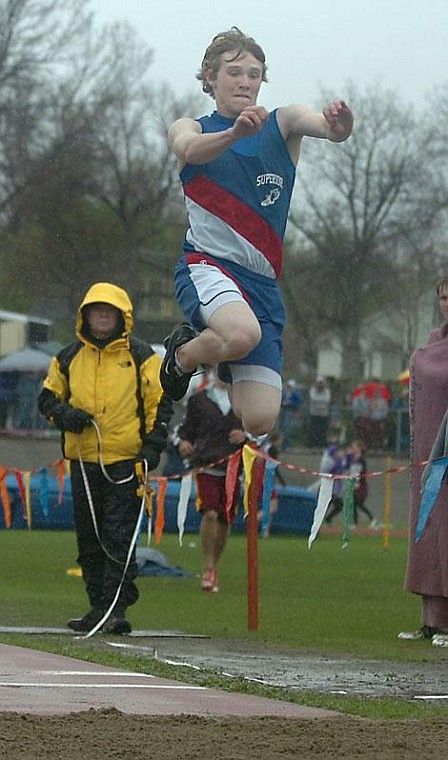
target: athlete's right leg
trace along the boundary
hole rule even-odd
[[[207,326],[198,336],[189,325],[185,323],[177,327],[165,341],[166,352],[161,366],[160,379],[163,389],[172,400],[178,401],[186,394],[191,377],[199,365],[214,365],[221,362],[234,361],[245,357],[261,340],[261,329],[257,319],[252,311],[244,301],[236,301],[224,304],[218,307],[209,318]]]
[[[220,306],[209,318],[208,325],[198,336],[179,347],[176,356],[179,365],[187,372],[194,371],[199,364],[205,364],[210,365],[244,358],[259,342],[261,338],[261,331],[259,323],[250,307],[243,301],[234,301]]]
[[[203,262],[189,264],[182,260],[177,267],[176,284],[176,295],[186,317],[202,331],[198,335],[189,324],[185,323],[177,327],[165,341],[166,353],[162,363],[160,378],[162,386],[169,397],[178,401],[186,392],[192,375],[200,364],[213,365],[218,363],[242,359],[257,346],[261,338],[261,329],[257,318],[245,299],[244,292],[233,278],[219,267]]]

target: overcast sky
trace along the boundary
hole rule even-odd
[[[318,106],[320,88],[328,89],[335,97],[344,97],[344,86],[351,80],[359,90],[369,89],[377,83],[398,93],[405,104],[414,104],[420,109],[424,107],[426,93],[448,80],[448,0],[325,0],[303,3],[298,0],[226,0],[216,3],[197,0],[91,0],[91,8],[99,25],[103,25],[112,21],[125,20],[135,26],[140,36],[153,51],[153,63],[151,67],[156,84],[167,82],[177,95],[201,90],[194,78],[206,47],[216,33],[235,25],[255,38],[263,48],[267,57],[269,83],[263,86],[258,102],[269,108],[292,102]]]

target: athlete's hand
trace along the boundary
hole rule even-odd
[[[328,124],[331,133],[339,139],[344,139],[350,135],[353,127],[353,113],[344,100],[336,99],[323,109],[323,114]]]
[[[235,136],[239,139],[255,134],[260,131],[263,125],[269,117],[269,112],[262,106],[251,105],[253,106],[248,106],[238,115],[232,128],[231,129],[235,132]]]

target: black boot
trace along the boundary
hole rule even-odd
[[[131,633],[132,629],[131,625],[126,618],[126,608],[124,607],[116,606],[112,611],[110,616],[105,622],[102,629],[104,633],[115,634],[126,634]]]
[[[87,614],[80,618],[73,618],[67,621],[67,627],[76,632],[88,632],[94,628],[104,615],[104,610],[96,607],[93,607]]]

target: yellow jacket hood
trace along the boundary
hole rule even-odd
[[[84,321],[83,316],[83,308],[88,305],[94,303],[107,303],[119,309],[122,315],[124,327],[123,337],[128,336],[132,330],[133,326],[133,309],[131,300],[125,290],[111,283],[104,282],[100,282],[94,284],[87,292],[78,309],[76,321],[76,334],[79,339],[85,339],[83,328]]]

